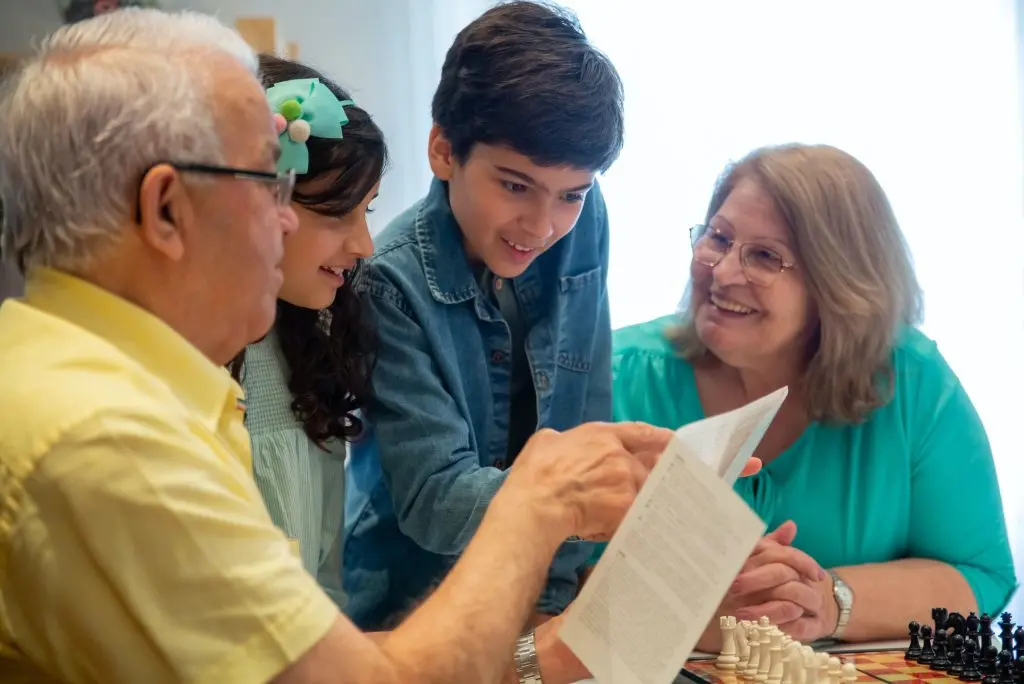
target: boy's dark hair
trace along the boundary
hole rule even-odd
[[[574,13],[553,4],[521,0],[498,5],[479,17],[460,32],[447,53],[432,104],[432,118],[451,143],[456,160],[466,161],[476,143],[506,145],[541,166],[565,165],[596,172],[605,172],[620,154],[624,137],[623,88],[619,75],[608,58],[590,44]]]
[[[352,285],[356,275],[348,273],[332,304],[324,312],[303,308],[278,299],[275,328],[287,366],[288,388],[293,397],[291,408],[309,438],[320,445],[332,438],[351,441],[362,432],[362,424],[356,413],[370,397],[376,339],[363,314],[362,307]],[[297,177],[293,200],[314,212],[339,218],[353,211],[382,177],[389,159],[383,135],[368,113],[354,105],[345,105],[349,121],[343,128],[343,139],[310,138],[307,142],[309,157],[308,172]],[[264,87],[294,79],[317,78],[340,100],[351,99],[342,88],[311,67],[264,53],[259,57],[261,77]],[[244,369],[244,350],[230,365],[237,380]],[[311,189],[309,181],[318,180]]]

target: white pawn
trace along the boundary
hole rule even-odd
[[[809,646],[802,647],[803,654],[804,676],[805,684],[818,684],[818,674],[817,661],[813,649]]]
[[[856,682],[858,676],[856,668],[853,662],[848,661],[843,664],[841,670],[842,673],[841,678],[844,683]]]
[[[818,679],[820,684],[828,684],[829,680],[828,678],[829,674],[829,654],[824,652],[816,653],[818,672]]]
[[[747,640],[749,645],[750,651],[747,665],[743,672],[743,677],[747,679],[753,679],[757,673],[760,653],[760,627],[756,624],[749,624],[747,632]]]
[[[839,658],[835,656],[828,657],[827,669],[829,684],[841,684],[841,663]]]
[[[766,683],[771,664],[771,656],[770,651],[772,626],[762,626],[760,632],[760,647],[758,668],[754,678],[757,683],[761,684]]]
[[[803,658],[802,645],[798,642],[792,642],[788,648],[790,662],[790,681],[786,684],[805,684],[805,670],[803,662]]]
[[[783,668],[780,684],[793,684],[793,677],[794,663],[793,652],[788,648],[784,648],[782,660]]]
[[[732,616],[720,616],[720,626],[722,638],[722,649],[716,661],[716,668],[724,670],[735,670],[738,662],[735,634],[737,627],[736,618]]]
[[[738,660],[735,668],[741,675],[746,668],[750,653],[750,648],[747,639],[747,634],[749,623],[748,621],[742,621],[738,623],[734,632],[737,649]]]
[[[780,684],[782,680],[783,672],[782,632],[775,627],[770,634],[770,663],[767,678],[768,684]]]

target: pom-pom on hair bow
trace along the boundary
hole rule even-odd
[[[343,105],[354,105],[352,100],[339,101],[332,91],[316,78],[285,81],[274,85],[267,90],[266,94],[274,116],[283,152],[278,162],[278,170],[284,172],[293,168],[298,175],[308,172],[309,158],[306,142],[310,137],[337,139],[343,138],[342,127],[349,122]]]

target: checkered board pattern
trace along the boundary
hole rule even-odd
[[[932,684],[962,684],[959,679],[949,676],[946,672],[930,670],[928,666],[905,660],[902,650],[856,653],[836,654],[842,662],[853,662],[858,672],[858,682],[868,682],[907,683],[928,681]],[[745,680],[728,671],[716,669],[715,659],[688,661],[683,673],[687,678],[699,683],[704,682],[711,684],[755,684],[750,680]]]

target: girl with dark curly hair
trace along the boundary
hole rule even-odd
[[[344,605],[340,560],[345,488],[345,445],[363,429],[358,414],[370,391],[374,341],[351,284],[360,262],[374,250],[366,219],[388,160],[383,134],[367,113],[354,104],[346,92],[311,67],[265,54],[260,59],[262,81],[275,116],[282,148],[279,170],[296,172],[292,205],[300,221],[297,231],[285,239],[284,282],[279,294],[275,326],[265,338],[248,346],[231,367],[246,391],[246,425],[251,435],[254,477],[273,520],[291,540],[305,567],[340,605]]]

